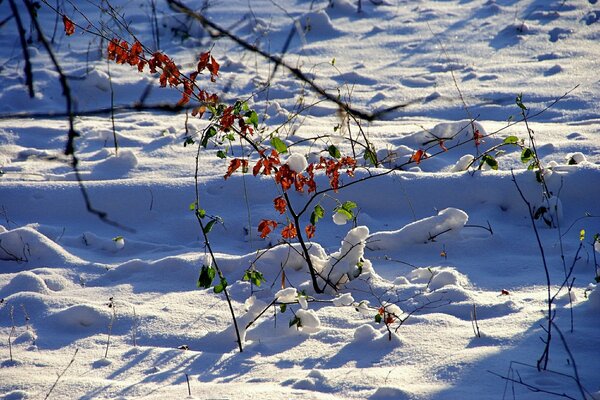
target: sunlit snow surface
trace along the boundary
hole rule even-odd
[[[198,176],[201,207],[224,220],[209,233],[217,261],[226,275],[245,349],[239,354],[229,310],[223,296],[196,286],[200,269],[207,259],[193,211],[196,146],[183,146],[185,135],[198,136],[206,122],[179,114],[147,110],[118,112],[113,116],[119,149],[116,153],[110,113],[93,113],[111,107],[111,89],[116,106],[130,106],[144,97],[145,104],[175,103],[181,96],[176,90],[159,87],[157,78],[126,65],[107,64],[101,40],[80,30],[66,38],[60,20],[43,2],[37,14],[68,78],[79,116],[75,122],[80,173],[93,206],[121,226],[106,224],[88,212],[69,159],[64,155],[68,126],[64,113],[65,101],[56,71],[31,26],[23,4],[16,2],[27,33],[32,64],[35,98],[28,97],[19,34],[8,1],[0,4],[0,209],[0,399],[43,399],[79,349],[50,398],[123,399],[195,398],[200,399],[547,399],[550,392],[583,398],[573,378],[576,369],[588,398],[600,398],[600,290],[593,285],[599,256],[591,244],[600,230],[600,61],[600,4],[594,1],[500,0],[362,0],[359,14],[356,0],[311,1],[213,0],[203,12],[209,19],[306,73],[316,84],[367,113],[405,104],[361,126],[385,168],[402,165],[428,142],[445,139],[443,145],[431,148],[420,163],[317,199],[326,211],[309,250],[316,269],[338,280],[342,293],[315,295],[298,247],[277,246],[277,232],[261,240],[256,227],[263,218],[288,223],[273,208],[273,199],[281,194],[270,178],[237,173],[224,181],[228,161],[217,158],[214,145],[200,152]],[[222,38],[213,39],[200,27],[157,1],[160,48],[188,72],[195,68],[198,54],[211,49],[222,68],[216,84],[203,76],[198,81],[227,101],[244,98],[258,112],[266,145],[275,130],[286,145],[317,136],[330,137],[293,146],[282,161],[298,172],[325,155],[332,143],[346,156],[353,153],[345,138],[359,136],[358,126],[343,127],[335,104],[323,101],[286,71]],[[549,167],[544,176],[560,212],[552,216],[555,230],[538,221],[554,295],[577,254],[571,295],[563,288],[555,300],[556,322],[565,340],[554,332],[548,371],[538,372],[535,365],[543,350],[547,290],[543,263],[527,209],[513,181],[510,169],[532,206],[545,206],[534,172],[526,170],[516,146],[497,156],[497,172],[471,160],[513,134],[528,143],[527,132],[514,99],[522,92],[542,164]],[[111,2],[140,41],[154,47],[151,1]],[[81,26],[104,25],[131,42],[131,36],[90,2],[60,2],[63,11]],[[380,307],[407,320],[391,332],[374,319]],[[356,203],[356,222],[331,218],[334,208],[348,199]],[[258,289],[241,279],[251,265],[267,279]],[[471,142],[452,149],[451,144],[471,138],[475,129],[486,136],[478,148]],[[522,380],[544,394],[507,382],[497,375]],[[290,200],[301,208],[309,196],[293,193]],[[261,312],[275,299],[294,304]],[[369,175],[359,169],[354,178],[342,174],[344,184]],[[327,185],[327,179],[318,172],[317,185]],[[287,288],[280,292],[283,272]],[[302,323],[288,327],[296,316]],[[584,229],[583,248],[577,252]]]

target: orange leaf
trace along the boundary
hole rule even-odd
[[[65,15],[63,15],[63,21],[65,32],[66,35],[69,36],[73,34],[75,30],[75,26],[73,22]]]
[[[417,151],[411,156],[410,161],[414,161],[418,166],[422,160],[423,159],[427,158],[427,156],[425,152],[421,149],[420,149]]]
[[[263,220],[259,223],[258,228],[259,233],[260,231],[260,236],[261,238],[265,238],[270,232],[278,226],[277,222],[272,220]]]
[[[284,227],[281,233],[281,236],[285,239],[292,239],[296,237],[297,236],[297,232],[295,226],[291,223]]]
[[[274,207],[280,214],[284,214],[286,210],[287,204],[285,200],[282,196],[281,196],[274,199]]]
[[[306,226],[305,231],[308,239],[310,239],[314,237],[316,229],[316,226],[312,224],[310,224]]]
[[[207,69],[210,71],[211,75],[211,81],[215,81],[218,74],[218,73],[220,66],[214,58],[214,57],[211,56],[211,63],[207,64]]]
[[[230,164],[226,173],[224,177],[225,180],[231,176],[235,171],[241,167],[244,169],[247,168],[248,162],[247,160],[244,160],[236,158],[232,160],[231,160]]]

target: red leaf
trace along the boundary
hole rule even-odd
[[[225,180],[231,176],[235,171],[241,167],[245,169],[246,168],[247,168],[248,162],[249,161],[236,158],[232,160],[231,160],[230,164],[226,173],[224,177]]]
[[[214,57],[211,56],[211,63],[207,64],[207,69],[210,71],[211,75],[211,81],[215,82],[217,75],[218,77],[218,73],[220,66],[214,58]]]
[[[421,149],[420,149],[412,155],[410,159],[410,161],[416,162],[417,166],[423,159],[427,158],[427,156],[425,152]]]
[[[204,52],[206,53],[202,53],[199,58],[199,62],[197,67],[197,71],[200,73],[201,72],[207,67],[210,57],[210,52]]]
[[[281,196],[274,199],[274,207],[280,214],[284,214],[286,210],[287,206],[287,204],[283,196]]]
[[[285,239],[292,239],[296,237],[297,236],[297,232],[295,227],[292,222],[282,229],[281,236]]]
[[[286,191],[294,184],[295,180],[295,172],[291,170],[287,164],[283,164],[275,174],[275,179],[276,183],[280,184],[283,190]]]
[[[73,34],[75,30],[75,26],[73,22],[65,15],[63,15],[63,21],[65,33],[68,37],[69,36]]]
[[[444,140],[439,140],[439,144],[441,148],[445,151],[449,151],[448,150],[444,143]]]
[[[311,224],[310,224],[306,226],[305,231],[308,239],[310,239],[314,237],[316,229],[316,226]]]
[[[482,143],[483,143],[483,137],[484,137],[480,132],[479,130],[475,130],[474,135],[474,137],[475,145],[478,146]]]
[[[128,61],[129,65],[135,66],[139,64],[141,60],[139,56],[143,56],[143,49],[141,43],[137,40],[132,46],[129,52]]]
[[[501,295],[510,295],[510,292],[508,290],[504,289],[501,290]]]
[[[265,238],[270,232],[278,226],[277,222],[272,220],[263,220],[259,223],[258,228],[259,233],[260,231],[260,236],[261,238]]]

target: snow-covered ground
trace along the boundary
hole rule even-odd
[[[130,106],[145,96],[145,105],[177,102],[181,95],[175,89],[159,88],[157,77],[106,61],[106,43],[79,28],[97,26],[131,40],[118,24],[92,2],[41,2],[38,17],[70,82],[79,116],[75,120],[80,173],[93,206],[119,225],[107,224],[86,209],[82,193],[64,150],[68,128],[65,106],[59,79],[20,1],[15,2],[29,38],[35,97],[28,97],[21,44],[9,1],[0,4],[0,399],[45,398],[172,399],[497,399],[600,398],[600,290],[595,285],[600,255],[593,250],[594,235],[600,232],[600,4],[591,0],[362,0],[359,14],[357,0],[214,0],[188,3],[214,22],[265,51],[283,56],[285,62],[302,70],[320,86],[366,113],[407,104],[361,126],[387,168],[405,163],[427,140],[459,134],[445,145],[473,136],[470,118],[486,137],[478,147],[473,141],[397,171],[349,187],[318,200],[326,212],[311,246],[314,263],[324,270],[362,274],[341,286],[340,294],[314,294],[303,260],[288,245],[277,246],[278,233],[261,240],[256,227],[262,219],[286,220],[272,208],[279,193],[271,178],[237,172],[224,181],[228,161],[219,159],[213,146],[200,152],[198,184],[201,207],[224,220],[209,233],[216,259],[226,276],[239,324],[243,328],[274,300],[301,303],[269,309],[244,331],[244,352],[238,351],[229,310],[222,293],[196,287],[200,271],[207,258],[200,228],[190,206],[196,199],[194,177],[197,146],[184,146],[185,136],[199,132],[206,122],[163,111],[120,111],[113,116],[119,148],[115,153],[110,113],[94,113],[112,106]],[[344,154],[352,154],[340,133],[358,135],[358,128],[333,130],[341,122],[335,104],[323,100],[285,70],[223,38],[214,38],[160,0],[156,5],[159,47],[186,71],[193,71],[199,53],[209,50],[221,64],[220,79],[206,86],[225,100],[249,99],[267,133],[275,131],[289,144],[317,136],[328,137],[295,145],[290,151],[311,158],[335,142]],[[529,215],[512,176],[533,206],[543,204],[542,187],[522,162],[520,148],[508,146],[496,158],[499,170],[464,168],[471,158],[513,136],[529,141],[515,98],[522,92],[540,157],[549,190],[559,198],[562,210],[556,229],[537,224],[548,268],[555,321],[547,371],[535,369],[544,348],[548,292],[543,261]],[[110,2],[141,42],[155,47],[151,0]],[[337,201],[355,201],[356,226],[330,217]],[[80,26],[68,38],[50,6],[57,6]],[[393,333],[375,319],[381,306],[406,322],[391,324]],[[252,264],[267,279],[258,289],[241,278]],[[572,291],[559,288],[573,262]],[[302,207],[308,195],[292,194],[291,201]],[[342,176],[345,183],[368,176],[359,168],[354,178]],[[312,105],[287,123],[294,111]],[[282,268],[288,283],[281,292]],[[302,326],[288,326],[297,316]]]

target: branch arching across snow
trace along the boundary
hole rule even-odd
[[[54,67],[59,75],[59,81],[62,88],[66,101],[66,112],[68,119],[69,127],[67,143],[64,154],[71,157],[71,165],[75,173],[76,178],[82,193],[87,210],[91,213],[99,217],[104,222],[128,231],[133,231],[132,229],[124,226],[108,218],[108,214],[93,207],[89,194],[83,183],[78,166],[79,160],[76,155],[75,140],[79,135],[75,129],[74,124],[75,114],[71,90],[67,78],[58,61],[50,44],[44,34],[39,23],[34,5],[30,0],[24,0],[26,6],[32,22],[38,34],[39,39],[49,56]]]
[[[343,110],[355,116],[367,121],[374,121],[384,115],[418,102],[420,99],[414,100],[407,103],[398,104],[372,113],[357,109],[344,102],[335,95],[329,93],[323,88],[318,85],[303,72],[298,68],[292,66],[286,63],[279,57],[264,51],[233,34],[226,29],[211,21],[202,15],[194,11],[177,0],[167,0],[168,4],[175,10],[185,14],[195,19],[202,25],[211,29],[228,38],[242,47],[247,50],[256,53],[291,72],[296,78],[308,84],[314,91],[328,100],[336,104]]]

